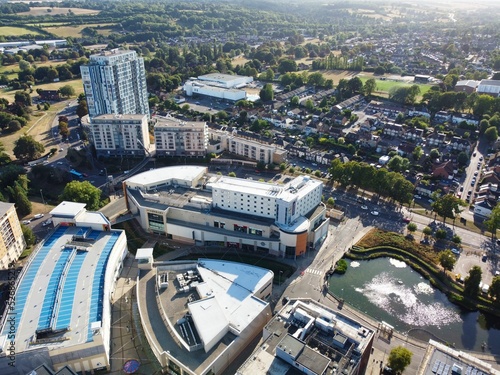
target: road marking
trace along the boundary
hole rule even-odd
[[[307,268],[305,272],[317,275],[321,275],[323,271],[315,269]]]

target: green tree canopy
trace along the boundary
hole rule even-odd
[[[435,212],[439,215],[443,217],[443,224],[448,217],[453,219],[462,211],[462,207],[468,206],[466,205],[468,204],[453,194],[447,194],[438,198],[432,203],[432,207]]]
[[[77,114],[79,118],[81,118],[87,115],[88,113],[87,101],[85,100],[80,100],[78,105],[76,109],[76,114]]]
[[[465,278],[464,285],[464,294],[471,297],[475,297],[478,295],[479,291],[479,286],[481,281],[482,275],[482,271],[480,267],[478,266],[473,266],[469,272],[468,276]]]
[[[495,142],[498,138],[498,131],[496,127],[489,127],[484,133],[484,135],[487,141],[491,143]]]
[[[492,281],[488,291],[489,296],[494,299],[497,304],[500,304],[500,276],[495,276]]]
[[[29,247],[35,244],[36,238],[31,228],[28,226],[21,224],[21,227],[24,238],[27,246]]]
[[[98,210],[101,206],[100,198],[101,196],[101,191],[96,187],[91,184],[87,181],[79,182],[81,181],[72,181],[66,185],[59,199],[74,202],[85,203],[88,210]]]
[[[70,85],[63,85],[59,90],[60,95],[63,97],[67,98],[71,97],[75,95],[75,89]]]
[[[407,348],[402,346],[399,346],[392,349],[389,355],[388,362],[389,367],[397,374],[402,373],[411,362],[412,357],[413,353]]]
[[[439,253],[439,260],[442,267],[446,270],[447,270],[451,271],[453,268],[456,262],[456,258],[453,253],[449,250],[444,250]]]
[[[32,136],[28,135],[19,137],[14,143],[15,145],[13,152],[17,159],[24,160],[33,160],[39,158],[45,150],[43,145],[35,140]]]
[[[489,231],[492,233],[493,238],[496,234],[497,229],[500,228],[500,205],[498,202],[495,207],[493,209],[489,217],[484,223]]]
[[[409,160],[398,155],[394,155],[389,161],[387,165],[388,165],[389,169],[395,172],[400,172],[404,171],[408,169],[410,165]]]
[[[370,96],[372,93],[376,91],[377,87],[376,80],[372,78],[371,78],[364,82],[363,89],[365,95]]]
[[[262,101],[272,101],[274,98],[274,92],[272,84],[268,83],[266,83],[262,89],[260,91],[260,97]]]

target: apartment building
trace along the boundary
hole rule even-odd
[[[235,130],[231,131],[214,129],[209,129],[209,138],[208,153],[219,153],[225,151],[254,160],[258,162],[262,162],[266,164],[274,163],[279,164],[286,161],[287,151],[281,147],[273,143],[268,143],[257,139],[253,139],[249,137],[243,137]]]
[[[143,58],[137,56],[135,51],[115,49],[90,56],[89,64],[80,67],[90,118],[104,114],[141,114],[149,116],[148,96],[146,82],[146,75]]]
[[[17,260],[26,247],[26,243],[23,235],[17,214],[15,210],[15,205],[12,203],[8,203],[0,202],[0,269],[8,269],[10,263],[17,261]]]
[[[192,157],[204,157],[207,151],[208,137],[208,128],[206,122],[194,121],[186,121],[168,116],[164,117],[157,116],[153,118],[154,124],[154,135],[156,147],[156,156],[163,156]]]
[[[95,117],[89,122],[85,124],[90,131],[91,140],[95,147],[98,156],[143,156],[147,153],[149,153],[150,143],[148,128],[148,117],[144,114],[129,114],[117,115],[108,114],[104,115],[99,115]]]

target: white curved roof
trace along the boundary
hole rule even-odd
[[[177,180],[192,181],[201,174],[206,172],[206,167],[198,166],[183,165],[181,166],[173,166],[155,169],[132,176],[125,181],[128,184],[141,185],[145,186],[158,184],[172,180]]]

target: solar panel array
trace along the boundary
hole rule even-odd
[[[465,372],[465,375],[487,375],[487,373],[485,373],[471,366],[468,366]]]
[[[16,292],[16,297],[15,312],[17,316],[15,320],[15,331],[17,332],[19,323],[29,294],[36,276],[41,265],[44,261],[48,253],[57,240],[66,232],[67,227],[60,227],[49,237],[42,247],[37,253],[31,262]]]
[[[55,330],[67,328],[70,326],[71,317],[73,309],[76,287],[78,280],[81,267],[88,253],[87,251],[77,251],[69,269],[64,285],[61,296],[59,310],[56,319]]]
[[[63,271],[67,263],[71,261],[70,257],[73,253],[73,249],[69,248],[64,248],[62,250],[51,275],[46,291],[42,308],[38,324],[38,330],[51,328],[51,321],[56,313],[54,310],[56,306],[56,298],[59,290],[64,282],[65,275]]]
[[[450,369],[453,370],[453,368],[449,365],[439,360],[436,360],[431,370],[433,374],[440,375],[458,374],[458,372],[450,371]],[[487,375],[487,374],[471,366],[468,366],[464,374],[465,375]],[[456,367],[456,365],[453,366]]]
[[[95,271],[92,286],[90,305],[88,337],[87,341],[93,341],[93,335],[90,323],[94,322],[101,321],[102,317],[102,313],[104,285],[104,280],[106,267],[110,253],[121,233],[112,233],[109,240],[104,247],[99,258]]]

